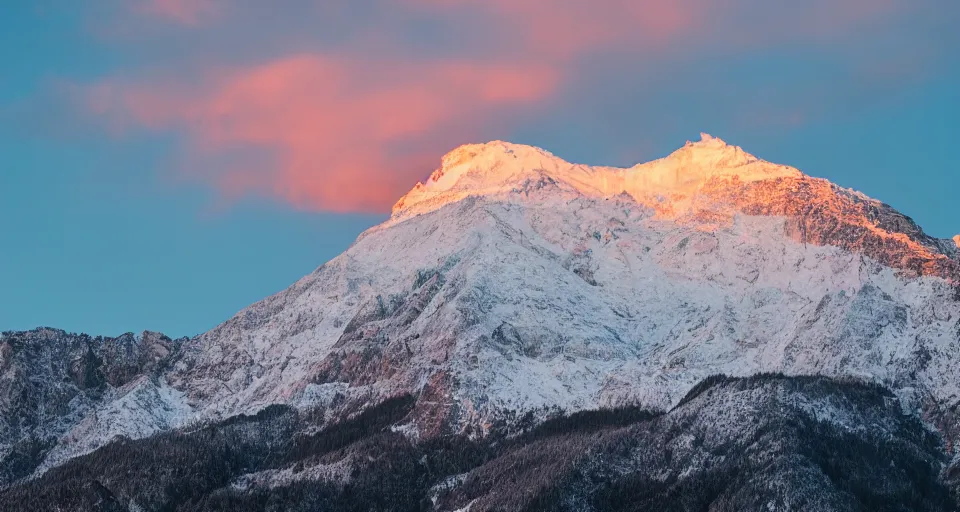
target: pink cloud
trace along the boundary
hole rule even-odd
[[[307,210],[387,212],[394,201],[433,168],[442,151],[509,116],[508,106],[531,103],[553,93],[558,78],[553,70],[545,67],[498,64],[474,64],[451,61],[419,62],[353,61],[314,53],[288,57],[250,68],[212,73],[199,85],[107,82],[89,89],[86,99],[91,110],[121,129],[171,130],[185,134],[190,150],[187,167],[192,177],[212,184],[228,198],[259,192]],[[233,165],[228,168],[210,168],[204,165],[210,157],[253,148],[269,154],[254,166]]]
[[[139,6],[139,12],[184,25],[197,25],[213,16],[218,12],[213,0],[144,0]]]
[[[272,60],[256,65],[196,73],[170,68],[160,69],[160,79],[108,80],[86,91],[87,106],[119,130],[145,129],[180,134],[186,142],[184,167],[189,178],[212,184],[226,199],[252,194],[267,195],[302,209],[341,211],[388,211],[390,204],[433,167],[440,153],[456,144],[477,140],[515,123],[517,108],[528,109],[556,96],[563,85],[577,83],[582,65],[594,56],[615,54],[626,75],[650,72],[669,76],[671,59],[707,60],[785,43],[829,43],[856,27],[869,25],[906,5],[903,0],[814,0],[777,5],[756,0],[403,0],[376,3],[359,16],[348,3],[303,3],[317,20],[319,33],[330,27],[349,27],[341,37],[312,44],[309,36],[278,35],[286,42],[271,49]],[[258,28],[265,12],[276,16],[267,27],[305,26],[293,22],[293,8],[274,12],[254,9],[256,2],[212,3],[218,0],[142,0],[143,13],[180,24],[204,27],[191,33],[201,45],[217,39],[204,31],[209,30],[239,44],[224,44],[221,52],[233,52],[247,40],[232,37]],[[806,122],[809,113],[793,104],[774,111],[761,102],[760,114],[749,114],[747,124],[793,126]],[[450,30],[433,42],[431,50],[451,58],[416,60],[416,31],[434,24]],[[243,26],[205,25],[214,16]],[[245,51],[261,51],[259,44]]]

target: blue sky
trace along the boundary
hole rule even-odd
[[[362,230],[384,219],[394,199],[431,172],[444,152],[461,143],[501,138],[541,146],[573,162],[625,165],[662,156],[705,130],[768,160],[789,164],[885,201],[918,221],[932,235],[946,238],[960,232],[959,187],[960,61],[952,54],[960,41],[949,21],[960,19],[956,1],[811,1],[788,9],[757,0],[732,0],[721,10],[706,0],[671,2],[605,0],[586,4],[565,0],[478,1],[372,0],[342,4],[292,0],[280,11],[242,0],[97,0],[69,3],[42,0],[5,2],[0,19],[0,216],[0,331],[45,326],[109,335],[151,329],[177,336],[200,334],[247,305],[281,289],[345,249]]]

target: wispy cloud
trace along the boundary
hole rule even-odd
[[[174,130],[187,135],[191,176],[215,186],[228,197],[254,193],[267,194],[302,209],[383,212],[419,178],[426,174],[440,152],[458,141],[482,134],[483,128],[510,118],[509,106],[533,102],[553,92],[557,78],[551,69],[527,65],[461,63],[453,61],[409,62],[345,59],[319,54],[289,56],[257,66],[209,73],[198,85],[168,84],[107,81],[87,90],[86,101],[91,113],[102,116],[116,127]],[[212,155],[253,149],[263,151],[255,166],[233,163],[226,167],[207,167]]]
[[[564,109],[584,100],[583,84],[590,84],[589,96],[602,99],[614,93],[636,103],[651,95],[652,90],[619,91],[638,76],[662,89],[703,90],[681,82],[692,67],[718,68],[716,63],[769,52],[823,54],[831,66],[851,69],[844,87],[798,81],[779,64],[757,70],[763,90],[727,96],[746,100],[724,107],[750,125],[797,126],[821,115],[810,111],[829,112],[831,102],[845,101],[830,90],[856,90],[864,79],[854,71],[879,69],[890,82],[913,80],[902,50],[884,51],[902,18],[936,19],[932,0],[817,0],[789,3],[752,0],[361,0],[344,4],[292,0],[282,8],[244,0],[141,0],[140,21],[194,27],[165,38],[155,25],[142,32],[153,38],[145,54],[164,57],[146,76],[142,70],[123,71],[84,88],[85,111],[128,133],[142,130],[175,133],[183,142],[183,170],[190,178],[210,185],[228,199],[251,194],[266,195],[301,209],[382,212],[418,179],[428,174],[444,149],[479,138],[508,136],[511,129],[550,109]],[[720,89],[751,87],[740,64]],[[606,70],[605,79],[587,76],[596,69]],[[169,55],[178,52],[186,56],[180,62]],[[129,36],[133,48],[138,36],[135,30]]]

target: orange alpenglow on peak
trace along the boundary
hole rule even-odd
[[[441,165],[425,183],[419,183],[393,207],[393,219],[431,211],[469,196],[493,197],[511,193],[521,183],[546,177],[557,183],[562,188],[591,197],[610,197],[625,192],[638,199],[654,197],[668,197],[680,202],[716,178],[746,183],[783,177],[800,178],[804,175],[794,168],[765,161],[704,132],[700,141],[687,143],[666,157],[627,168],[582,165],[568,162],[540,148],[500,141],[460,146],[443,157]]]
[[[730,168],[742,166],[761,160],[753,155],[744,151],[741,147],[730,145],[721,139],[706,133],[701,133],[701,140],[697,142],[687,141],[683,148],[677,150],[667,157],[673,161],[681,161],[686,164],[694,164],[701,168],[710,167]]]
[[[953,237],[953,239],[954,242],[958,249],[960,249],[960,234],[957,235]]]

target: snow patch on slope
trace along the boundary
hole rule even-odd
[[[139,439],[182,426],[194,411],[186,402],[184,394],[163,382],[159,382],[147,377],[142,377],[114,391],[116,398],[103,401],[103,406],[93,412],[60,439],[60,443],[49,453],[35,474],[40,474],[66,460],[92,451],[118,437]]]

